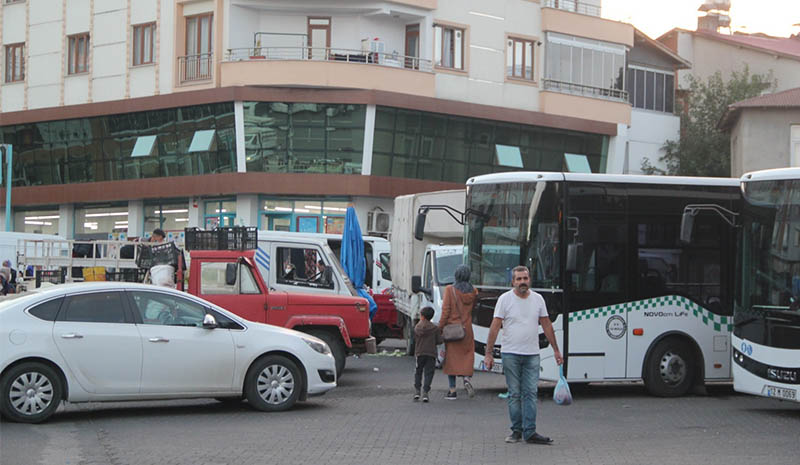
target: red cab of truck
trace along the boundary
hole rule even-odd
[[[352,296],[287,292],[270,289],[255,264],[255,250],[192,250],[190,254],[189,279],[189,292],[224,308],[248,320],[280,326],[308,333],[325,341],[330,347],[336,360],[337,377],[341,374],[348,353],[375,353],[375,338],[370,335],[369,307],[365,299]]]

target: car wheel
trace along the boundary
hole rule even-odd
[[[0,410],[5,417],[13,421],[24,423],[39,423],[50,417],[56,410],[61,402],[63,390],[61,381],[55,370],[44,364],[36,362],[31,362],[18,365],[7,372],[0,380]]]
[[[247,377],[245,385],[246,397],[250,405],[259,410],[266,411],[282,411],[291,408],[299,398],[302,387],[302,382],[299,369],[294,362],[285,357],[277,355],[271,355],[258,360],[250,370]]]
[[[644,380],[648,391],[653,395],[661,397],[675,397],[685,395],[691,387],[695,374],[695,364],[690,346],[684,341],[672,338],[661,340],[652,350],[646,364]]]
[[[346,364],[347,353],[345,345],[341,338],[337,335],[332,334],[332,332],[323,330],[314,330],[307,333],[324,341],[330,348],[335,361],[337,381],[341,377]]]

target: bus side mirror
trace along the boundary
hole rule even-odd
[[[680,241],[684,243],[691,243],[692,241],[693,226],[695,218],[697,211],[688,209],[684,210],[681,221],[680,230]]]
[[[229,263],[226,265],[225,276],[225,280],[226,284],[231,286],[236,284],[237,273],[238,269],[238,263]]]
[[[566,272],[577,272],[578,270],[577,263],[578,257],[581,253],[582,249],[582,243],[573,243],[567,245]]]
[[[416,218],[415,226],[414,231],[414,238],[417,240],[422,241],[424,236],[425,225],[427,213],[427,209],[422,209],[418,214]]]

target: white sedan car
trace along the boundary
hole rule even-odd
[[[61,285],[20,295],[0,303],[0,412],[9,420],[32,423],[41,422],[54,413],[61,401],[84,402],[169,399],[210,397],[222,400],[246,399],[253,408],[265,411],[285,410],[309,396],[322,394],[336,386],[334,359],[328,346],[321,339],[288,329],[246,321],[202,299],[169,288],[129,283],[100,282]]]

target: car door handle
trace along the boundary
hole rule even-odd
[[[159,343],[166,343],[170,340],[162,337],[152,337],[148,339],[150,341],[148,342]]]
[[[82,339],[83,337],[84,336],[76,333],[66,333],[61,335],[61,337],[65,339]]]

